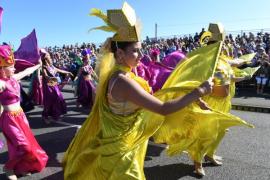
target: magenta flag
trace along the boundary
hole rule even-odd
[[[177,51],[173,52],[163,58],[165,59],[162,60],[162,64],[163,64],[168,67],[175,68],[178,63],[182,61],[186,57],[184,53],[180,51]]]
[[[168,67],[164,65],[159,62],[152,62],[148,65],[148,69],[151,75],[151,77],[148,81],[149,84],[152,88],[153,92],[155,92],[161,89],[167,79],[173,70],[173,68]]]
[[[0,33],[1,31],[2,23],[2,19],[3,9],[4,8],[0,7]]]
[[[144,55],[141,59],[139,63],[136,68],[135,68],[131,71],[137,75],[137,76],[141,77],[147,81],[149,81],[149,80],[151,77],[151,75],[148,69],[148,65],[150,64],[151,60],[149,56],[145,55]]]
[[[20,72],[26,69],[27,68],[35,66],[36,65],[26,60],[22,59],[15,59],[15,63],[16,61],[15,66],[15,70],[16,68],[15,73],[16,73]]]
[[[22,59],[27,61],[33,64],[38,64],[38,61],[40,57],[39,51],[36,34],[35,29],[29,34],[29,35],[21,39],[21,43],[20,46],[17,51],[14,52],[14,55],[15,59]]]
[[[146,56],[144,56],[136,68],[133,72],[137,73],[137,75],[145,79],[152,88],[153,93],[161,89],[163,85],[173,70],[173,68],[168,67],[161,63],[157,62],[151,61],[150,57]]]

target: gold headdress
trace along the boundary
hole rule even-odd
[[[203,45],[207,44],[208,42],[212,42],[223,41],[225,38],[225,31],[223,25],[220,23],[210,23],[209,26],[208,31],[204,32],[202,35],[200,39],[200,43]]]
[[[208,31],[207,31],[203,33],[200,38],[200,44],[202,45],[206,45],[209,41],[210,37],[211,39],[212,33]]]
[[[90,15],[99,17],[100,18],[106,23],[106,25],[90,29],[91,30],[97,29],[102,30],[109,32],[113,32],[115,33],[113,37],[112,38],[113,41],[117,41],[121,42],[122,41],[131,42],[135,42],[140,41],[140,30],[139,26],[134,9],[126,2],[124,2],[122,9],[117,9],[107,10],[107,15],[104,14],[101,10],[94,8],[91,11]]]
[[[8,45],[1,45],[0,48],[0,67],[2,67],[14,65],[15,61],[14,60],[14,56],[10,46]]]

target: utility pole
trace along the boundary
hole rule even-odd
[[[157,23],[155,23],[155,39],[157,42]]]

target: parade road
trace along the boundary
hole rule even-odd
[[[234,127],[227,133],[218,150],[217,154],[223,157],[223,165],[218,167],[213,166],[207,163],[203,164],[207,175],[202,179],[213,180],[256,180],[269,180],[270,178],[270,126],[270,113],[260,113],[240,111],[232,111],[232,113],[255,125],[256,128],[253,129],[241,127]],[[68,106],[68,112],[61,122],[54,122],[50,125],[46,125],[41,118],[42,107],[38,107],[27,113],[27,116],[32,130],[37,140],[50,157],[46,168],[40,173],[36,173],[29,176],[18,178],[22,180],[63,180],[63,171],[61,165],[61,161],[65,151],[80,126],[85,120],[89,112],[85,110],[80,109],[75,106],[75,99],[72,93],[64,92],[64,96]],[[185,153],[172,157],[168,157],[165,150],[167,146],[156,144],[150,141],[145,161],[145,165],[144,169],[147,180],[175,180],[179,179],[183,180],[196,179],[201,179],[197,176],[193,173],[193,163]],[[6,179],[2,169],[4,164],[8,157],[7,148],[6,143],[0,152],[0,180]],[[1,132],[0,136],[1,140],[5,140]]]

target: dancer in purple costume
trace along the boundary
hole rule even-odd
[[[42,72],[42,78],[43,76],[42,83],[44,99],[43,102],[44,108],[42,114],[42,118],[46,124],[49,124],[52,120],[48,118],[52,118],[55,120],[59,120],[59,118],[63,116],[66,112],[66,104],[58,85],[57,79],[55,76],[56,72],[65,74],[73,76],[72,73],[67,71],[61,70],[53,66],[51,58],[49,53],[45,52],[41,52],[41,59],[43,63]]]
[[[42,82],[42,78],[40,73],[41,69],[40,68],[38,69],[33,73],[32,77],[31,86],[30,85],[31,89],[29,91],[29,96],[30,96],[32,100],[35,105],[43,105],[43,95]]]
[[[0,47],[0,103],[3,107],[3,111],[0,117],[0,127],[6,139],[8,148],[8,154],[9,158],[4,167],[3,170],[6,174],[7,178],[11,180],[16,180],[18,175],[28,175],[33,172],[39,172],[45,167],[47,163],[48,157],[46,153],[39,145],[30,129],[28,121],[20,105],[20,85],[17,81],[32,73],[41,66],[40,64],[26,69],[20,73],[14,74],[15,70],[14,65],[14,57],[12,52],[10,46],[4,45]]]
[[[78,78],[79,78],[78,87],[78,93],[77,106],[78,108],[81,104],[84,108],[89,108],[91,109],[94,102],[94,100],[96,89],[96,83],[98,80],[97,76],[92,68],[90,64],[90,59],[89,54],[87,51],[83,51],[82,55],[83,55],[82,61],[83,59],[83,65],[79,70],[78,75],[75,79],[74,81]]]

